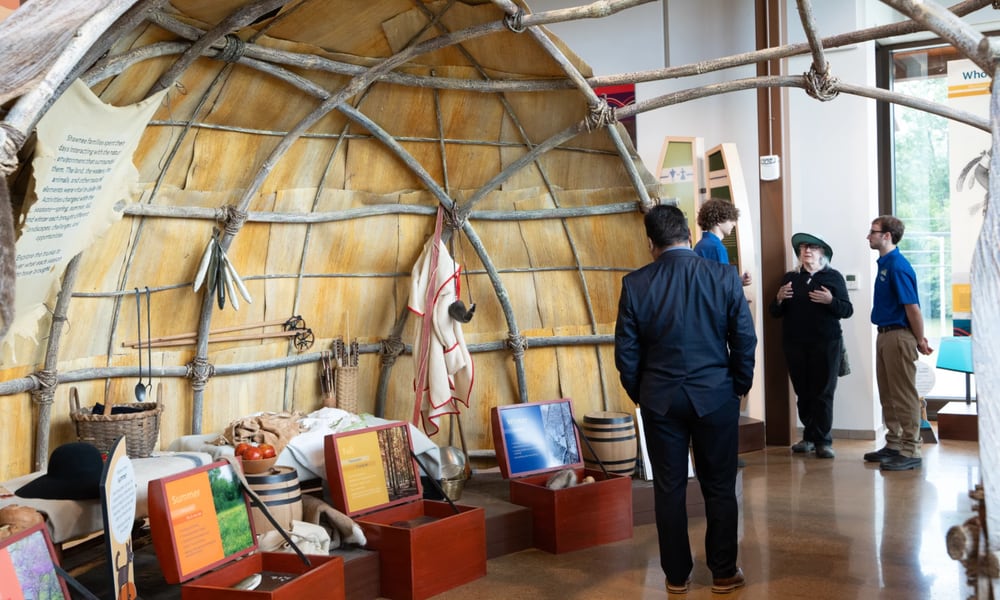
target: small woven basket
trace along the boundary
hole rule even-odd
[[[78,439],[96,446],[103,453],[109,452],[117,439],[124,435],[126,439],[126,452],[129,458],[140,458],[149,457],[157,445],[162,407],[158,402],[133,403],[120,405],[141,409],[135,412],[105,415],[92,413],[91,409],[79,407],[79,399],[75,388],[71,388],[70,397],[70,416],[76,427]]]
[[[358,367],[353,366],[349,367],[337,366],[335,373],[335,395],[337,407],[352,414],[358,414],[357,391],[357,387]]]

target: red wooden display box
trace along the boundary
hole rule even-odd
[[[629,477],[596,470],[584,469],[580,449],[580,439],[573,420],[571,399],[562,399],[554,401],[500,406],[491,409],[491,423],[498,464],[503,476],[510,479],[510,502],[532,508],[534,546],[552,553],[562,553],[631,538],[633,534],[632,482]],[[549,489],[545,484],[554,473],[572,468],[578,481],[587,476],[593,477],[595,482],[562,489]]]
[[[325,461],[332,502],[335,507],[353,518],[367,536],[367,547],[378,551],[380,560],[381,596],[395,600],[422,600],[486,575],[485,512],[483,508],[422,499],[422,488],[407,423],[392,423],[364,429],[333,434],[325,438]]]
[[[344,565],[341,556],[311,555],[307,557],[311,565],[306,565],[297,554],[258,552],[248,500],[230,463],[223,460],[150,482],[148,498],[150,530],[155,552],[166,581],[172,584],[181,583],[181,600],[297,600],[301,598],[318,598],[344,600]],[[233,585],[256,573],[265,575],[261,585],[255,590],[236,590]]]

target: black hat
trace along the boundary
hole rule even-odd
[[[94,499],[99,498],[100,483],[104,465],[100,451],[92,444],[81,442],[75,442],[60,446],[54,450],[49,459],[47,472],[16,490],[15,495],[25,498],[61,499],[73,500]]]
[[[821,239],[811,234],[805,233],[795,233],[791,239],[791,244],[793,249],[793,253],[798,256],[799,244],[809,244],[821,246],[823,248],[825,255],[828,260],[832,260],[833,252],[831,246]]]

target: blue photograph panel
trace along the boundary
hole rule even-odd
[[[568,401],[556,403],[534,404],[506,408],[500,413],[511,474],[521,474],[545,470],[580,462],[580,455]]]

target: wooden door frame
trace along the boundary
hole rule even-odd
[[[788,233],[785,229],[786,181],[788,162],[784,156],[786,137],[786,92],[781,88],[761,88],[757,92],[758,146],[760,156],[778,155],[782,162],[782,176],[775,181],[759,181],[760,199],[761,278],[762,320],[763,369],[765,438],[766,445],[790,445],[796,428],[796,414],[789,390],[788,373],[781,342],[781,321],[770,317],[766,307],[771,296],[768,290],[776,290],[785,272]],[[787,11],[786,0],[755,0],[756,45],[758,49],[781,46],[787,42],[785,18]],[[757,63],[757,76],[777,75],[782,73],[781,59]]]

